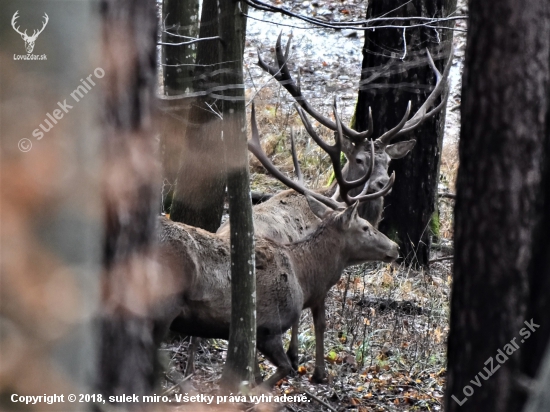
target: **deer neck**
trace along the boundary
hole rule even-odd
[[[336,231],[324,223],[322,223],[315,232],[300,241],[287,245],[291,258],[293,262],[297,277],[304,295],[305,308],[311,305],[307,302],[317,300],[321,295],[323,298],[326,293],[332,286],[338,282],[342,272],[346,266],[342,237],[337,235]]]

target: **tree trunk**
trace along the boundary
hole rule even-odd
[[[244,93],[243,78],[243,55],[246,20],[242,13],[246,13],[247,3],[233,0],[220,2],[220,32],[222,39],[221,56],[220,61],[227,62],[227,70],[223,77],[225,86],[223,105],[223,137],[225,146],[228,175],[227,179],[231,228],[231,322],[227,358],[222,377],[222,384],[229,390],[236,391],[243,382],[251,383],[253,378],[256,343],[255,261],[253,227],[249,179]]]
[[[537,330],[536,339],[530,339],[525,342],[525,348],[522,353],[523,373],[529,378],[535,378],[539,379],[529,400],[530,405],[526,412],[542,411],[547,409],[550,401],[550,393],[547,389],[550,385],[550,323],[546,321],[550,308],[550,301],[547,296],[550,289],[550,126],[550,109],[549,104],[546,123],[547,127],[545,143],[545,163],[543,169],[539,210],[540,219],[535,226],[535,238],[533,242],[533,258],[529,272],[530,293],[527,319],[544,319]]]
[[[423,28],[405,30],[406,45],[403,41],[403,30],[393,29],[379,29],[365,32],[361,81],[356,112],[356,129],[362,131],[368,128],[368,106],[373,108],[374,136],[379,136],[399,123],[405,113],[408,102],[412,101],[412,114],[420,107],[431,90],[430,84],[434,85],[434,77],[427,61],[425,50],[428,47],[441,72],[448,57],[452,41],[452,31]],[[429,120],[402,140],[416,139],[417,143],[413,150],[404,158],[391,163],[389,172],[395,171],[397,178],[391,194],[385,197],[384,219],[380,224],[380,230],[399,244],[401,256],[405,257],[405,262],[428,266],[431,238],[431,218],[436,219],[435,210],[445,112]],[[403,17],[409,16],[440,17],[448,15],[456,9],[456,0],[414,0],[403,7],[404,1],[400,0],[369,1],[367,18],[377,17],[394,10],[390,16]],[[372,81],[366,80],[388,64],[392,65],[387,75],[383,75]]]
[[[173,46],[163,45],[163,74],[164,90],[166,95],[175,95],[187,92],[191,92],[193,88],[193,81],[195,57],[195,47],[192,45],[185,45]],[[198,15],[199,7],[198,0],[163,0],[163,19],[162,23],[165,27],[162,37],[164,43],[180,43],[185,42],[197,37],[198,31]],[[168,33],[176,34],[180,36],[175,36]]]
[[[177,176],[177,183],[170,211],[172,220],[181,222],[215,232],[220,225],[223,212],[225,185],[225,166],[223,148],[223,142],[221,138],[221,120],[219,114],[220,107],[216,97],[210,97],[208,93],[193,98],[185,134],[184,145],[179,162],[180,167]],[[223,66],[219,65],[219,40],[209,40],[197,44],[197,56],[193,86],[196,93],[205,93],[212,88],[220,85],[220,75],[216,73]],[[205,38],[218,36],[218,0],[204,0],[202,7],[200,37]]]
[[[543,0],[530,0],[519,2],[512,0],[472,0],[470,4],[470,17],[462,96],[462,124],[459,150],[460,164],[457,181],[457,194],[455,212],[455,253],[450,332],[448,340],[448,361],[446,411],[519,411],[525,400],[525,394],[521,388],[522,356],[529,346],[535,348],[538,359],[532,361],[539,364],[547,340],[548,329],[544,332],[531,325],[531,330],[524,322],[544,325],[548,312],[548,303],[542,303],[542,287],[548,287],[548,258],[541,260],[541,253],[546,253],[549,244],[542,246],[533,244],[536,224],[540,222],[541,168],[543,157],[543,140],[547,134],[550,36],[549,30],[548,3]],[[533,256],[546,266],[544,274],[530,274]],[[492,375],[491,359],[498,371],[488,379],[479,376]],[[522,352],[516,354],[512,340]],[[537,238],[548,240],[547,233]],[[480,389],[472,382],[481,381]],[[532,334],[527,342],[525,332]],[[529,373],[536,369],[529,365]]]
[[[163,186],[162,191],[163,211],[169,212],[176,183],[176,179],[179,166],[180,154],[184,145],[190,105],[190,99],[179,99],[175,100],[162,100],[162,119],[161,148],[163,175]],[[194,64],[196,59],[196,44],[172,46],[164,44],[162,48],[162,77],[165,96],[174,96],[193,93]],[[163,43],[182,43],[197,37],[199,24],[198,19],[199,4],[197,0],[163,0],[162,13],[160,24],[162,31],[161,35]]]
[[[156,347],[149,311],[162,297],[154,264],[155,228],[160,184],[155,155],[154,137],[152,127],[152,104],[155,99],[156,69],[156,31],[155,2],[150,0],[102,0],[105,80],[107,86],[104,104],[104,154],[103,193],[105,205],[105,235],[103,249],[104,275],[102,281],[103,310],[101,324],[99,390],[105,395],[133,394],[140,397],[153,391],[155,385]]]

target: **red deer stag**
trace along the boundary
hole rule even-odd
[[[403,118],[399,124],[376,139],[372,150],[373,141],[368,139],[372,133],[372,115],[369,131],[360,133],[342,125],[342,133],[346,138],[341,138],[342,150],[349,160],[341,172],[342,178],[357,179],[370,169],[371,177],[362,192],[370,192],[378,190],[389,182],[388,169],[390,160],[405,156],[413,147],[416,141],[412,140],[390,144],[391,140],[415,129],[426,119],[438,112],[444,107],[446,95],[435,108],[429,110],[443,93],[445,84],[444,80],[448,75],[452,59],[450,56],[442,75],[437,69],[429,52],[427,53],[429,63],[436,76],[436,83],[429,97],[414,115],[408,120],[410,113],[410,103]],[[305,199],[294,190],[285,190],[253,208],[255,232],[258,236],[267,236],[277,241],[291,242],[302,238],[316,228],[321,221],[310,210]],[[259,57],[259,65],[272,75],[286,88],[299,104],[298,112],[308,132],[321,147],[325,144],[318,136],[305,115],[304,110],[323,125],[337,131],[338,120],[335,122],[323,116],[311,107],[292,78],[286,64],[289,52],[290,43],[288,41],[284,55],[281,46],[281,36],[279,36],[276,47],[277,67],[268,65]],[[377,227],[383,208],[383,197],[368,198],[360,204],[359,215]],[[312,378],[312,382],[322,382],[325,378],[323,334],[316,325],[316,368]],[[298,367],[298,325],[293,325],[291,343],[287,353],[295,369]],[[248,148],[272,174],[273,168],[266,165],[266,157],[260,153],[260,147],[251,141]],[[225,236],[229,236],[229,221],[220,227],[217,233]],[[322,312],[323,324],[325,318],[323,301],[320,308],[315,309],[316,313]],[[354,188],[348,192],[355,194],[359,189]],[[335,197],[342,197],[339,189]]]
[[[412,131],[421,125],[424,121],[442,110],[446,103],[445,80],[448,76],[452,61],[452,51],[442,75],[437,69],[428,50],[427,53],[428,62],[436,77],[436,83],[431,93],[424,103],[410,119],[410,103],[401,122],[393,128],[389,130],[375,140],[375,166],[367,189],[367,193],[378,191],[388,183],[388,168],[390,160],[402,158],[413,148],[416,142],[414,139],[391,144],[391,141]],[[275,65],[270,65],[265,62],[258,51],[258,65],[265,71],[271,75],[290,93],[301,108],[322,125],[336,132],[336,123],[314,109],[303,95],[299,86],[292,77],[287,64],[290,50],[290,40],[288,41],[284,53],[281,43],[282,31],[277,40],[275,50]],[[357,179],[366,173],[366,168],[371,164],[370,143],[373,128],[372,121],[372,116],[369,108],[369,127],[367,131],[358,132],[342,124],[344,136],[342,143],[342,149],[348,161],[343,170],[344,176],[350,180]],[[380,220],[383,208],[383,197],[378,199],[362,203],[359,210],[361,216],[377,227]],[[304,200],[300,208],[305,211],[307,207]],[[361,190],[356,188],[351,193],[355,195]],[[436,107],[435,104],[439,97],[443,97]],[[271,201],[275,204],[279,203],[280,198]]]
[[[341,170],[339,169],[339,153],[341,148],[341,129],[334,146],[326,145],[343,188],[342,192],[349,206],[345,206],[311,191],[287,178],[270,165],[276,175],[286,184],[305,194],[312,211],[321,221],[316,230],[304,239],[285,245],[268,238],[256,237],[256,277],[257,277],[257,348],[277,367],[276,373],[264,383],[269,388],[293,369],[282,345],[282,334],[298,321],[302,310],[309,307],[314,308],[314,313],[323,314],[316,317],[316,327],[324,331],[324,310],[315,312],[321,305],[328,291],[338,280],[345,267],[369,261],[391,262],[398,257],[398,246],[357,214],[359,200],[381,196],[391,188],[394,180],[393,176],[381,192],[353,197],[345,191],[354,187],[354,184],[365,184],[369,177],[368,173],[356,182],[347,182],[341,178]],[[207,338],[229,339],[230,309],[230,246],[227,236],[216,235],[200,229],[160,218],[159,236],[162,249],[162,262],[171,262],[173,267],[181,273],[181,283],[187,286],[177,305],[169,310],[172,330],[178,333]],[[252,148],[260,147],[254,109],[252,109]],[[172,320],[174,313],[180,313]],[[265,154],[257,153],[262,158]]]

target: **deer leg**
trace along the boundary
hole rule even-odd
[[[298,341],[299,321],[292,326],[291,339],[288,350],[286,353],[291,363],[293,369],[297,372],[298,366]]]
[[[188,359],[186,367],[184,374],[184,376],[188,376],[194,373],[195,372],[195,368],[194,361],[196,352],[201,341],[201,337],[195,337],[191,336],[190,339],[190,343],[188,347]]]
[[[266,335],[258,337],[257,346],[258,350],[262,352],[267,359],[274,364],[277,368],[276,372],[267,380],[261,385],[269,389],[271,389],[281,379],[287,376],[292,371],[292,367],[288,358],[284,351],[281,335]]]
[[[325,302],[323,298],[322,303],[317,306],[311,308],[314,322],[315,332],[316,354],[314,373],[311,378],[311,382],[316,383],[323,383],[326,379],[326,374],[324,356],[324,333],[326,328],[325,311]]]

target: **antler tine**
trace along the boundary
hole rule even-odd
[[[25,35],[26,37],[26,29],[24,33],[22,33],[19,29],[20,25],[16,27],[16,22],[19,17],[18,13],[19,13],[18,9],[13,16],[12,19],[11,23],[14,30],[21,35]]]
[[[298,160],[297,154],[296,151],[294,135],[293,128],[291,127],[290,135],[291,143],[291,148],[292,158],[296,175],[299,183],[303,186],[303,177]]]
[[[275,79],[279,81],[280,75],[279,69],[273,66],[268,65],[262,58],[259,49],[257,49],[258,57],[258,66],[275,78]]]
[[[424,120],[432,116],[442,110],[445,105],[448,93],[444,93],[441,103],[434,109],[428,112],[426,111],[433,105],[435,101],[442,93],[445,89],[446,84],[443,80],[447,78],[452,64],[452,58],[454,54],[454,48],[452,48],[449,58],[442,74],[438,70],[428,49],[427,51],[427,55],[429,63],[436,77],[436,84],[430,95],[421,107],[407,123],[398,135],[400,135],[411,131],[418,127]]]
[[[410,114],[411,108],[411,101],[409,101],[407,107],[405,114],[399,124],[394,127],[386,132],[381,136],[377,140],[384,144],[384,145],[388,145],[392,138],[398,135],[400,131],[405,125]]]
[[[303,109],[299,105],[295,103],[294,105],[303,123],[306,130],[316,143],[328,154],[332,161],[338,160],[338,162],[340,158],[341,146],[341,141],[337,140],[335,144],[331,146],[322,140],[318,135],[309,121]]]
[[[361,194],[354,197],[349,197],[348,195],[348,200],[352,202],[358,201],[361,202],[378,198],[383,196],[387,194],[391,189],[395,181],[395,170],[391,175],[387,184],[379,191],[374,193],[368,194]]]
[[[374,129],[373,123],[372,110],[370,106],[369,106],[368,110],[369,114],[368,128],[366,132],[365,130],[365,134],[364,138],[365,140],[371,137],[372,134]]]
[[[336,131],[337,127],[335,122],[324,116],[312,107],[302,94],[300,88],[293,79],[288,68],[288,61],[291,39],[287,42],[284,54],[281,43],[282,30],[277,39],[275,50],[277,63],[278,67],[268,65],[261,57],[258,50],[258,65],[265,71],[271,75],[293,96],[296,101],[307,113],[324,126]],[[358,132],[343,124],[343,131],[345,136],[349,138],[355,143],[363,141],[371,135],[373,129],[371,126],[366,132]]]
[[[336,99],[334,99],[334,105],[333,109],[335,118],[337,121],[337,131],[334,145],[329,145],[320,138],[313,128],[303,110],[299,105],[295,104],[295,107],[298,112],[306,130],[317,144],[328,154],[333,166],[336,181],[337,181],[342,198],[346,200],[347,193],[351,190],[366,184],[374,169],[374,145],[371,141],[371,166],[367,171],[365,175],[359,179],[352,181],[347,181],[343,176],[340,159],[343,134],[342,127],[342,123],[337,113]],[[346,201],[347,205],[354,202],[349,203]]]
[[[371,154],[370,159],[370,170],[374,170],[375,159],[374,152],[374,142],[371,138],[371,140],[369,140],[370,144],[370,150]],[[365,195],[367,191],[369,186],[368,181],[364,186],[362,191],[356,196],[361,196]]]
[[[38,36],[45,28],[49,20],[49,18],[47,14],[45,12],[43,17],[45,20],[41,29],[34,35],[32,36]]]
[[[364,191],[366,191],[368,187],[368,181],[370,178],[374,169],[374,142],[371,141],[371,163],[369,168],[366,172],[364,176],[359,179],[352,181],[345,180],[343,176],[340,161],[333,163],[335,178],[338,184],[340,195],[344,200],[346,204],[350,205],[356,202],[348,194],[350,190],[364,185]],[[337,113],[336,99],[334,99],[334,105],[333,109],[335,118],[337,123],[337,129],[336,138],[337,142],[335,146],[341,147],[342,131],[342,123]]]
[[[447,78],[452,63],[452,59],[454,52],[454,47],[451,52],[443,73],[442,75],[437,68],[428,49],[427,54],[429,64],[433,71],[436,77],[436,83],[432,91],[426,100],[413,116],[400,128],[398,126],[391,130],[395,132],[388,136],[385,134],[378,139],[386,145],[394,138],[400,136],[413,130],[420,126],[423,121],[442,110],[445,105],[448,93],[444,94],[439,105],[432,110],[428,112],[428,110],[434,103],[437,98],[441,96],[445,88],[445,83],[443,80]]]
[[[252,106],[251,121],[252,138],[248,142],[248,148],[269,172],[287,186],[302,194],[307,194],[313,197],[329,207],[336,209],[341,208],[342,204],[322,195],[308,189],[301,184],[290,179],[275,167],[264,152],[261,147],[255,113],[255,106],[253,102]]]

